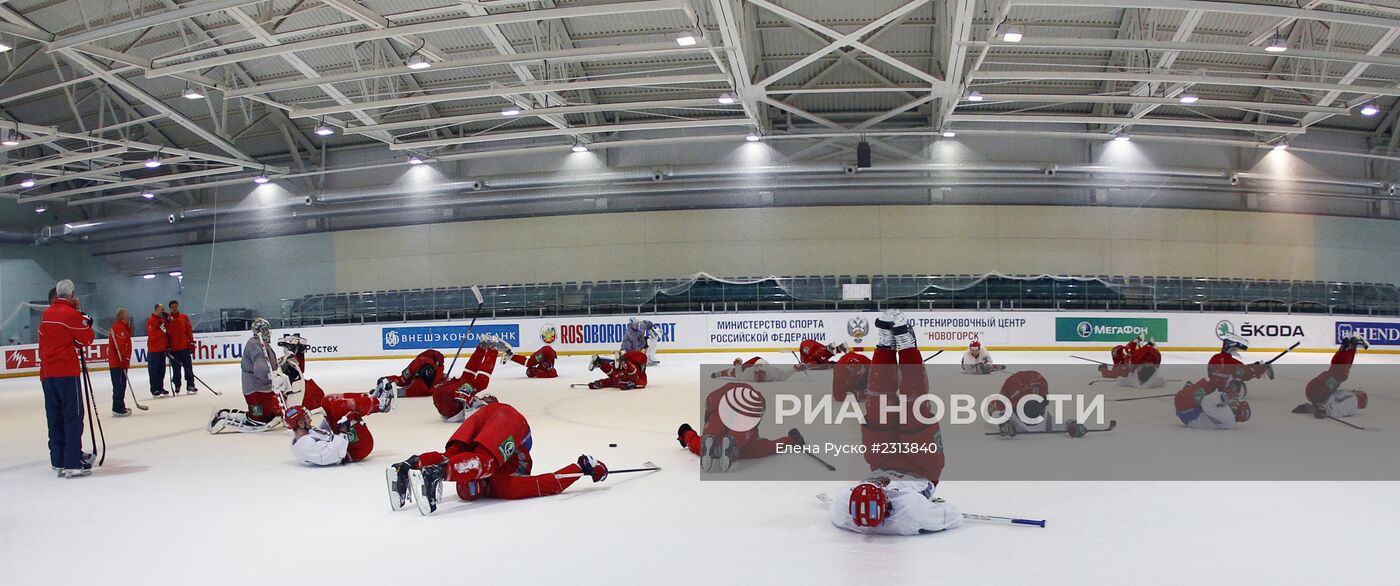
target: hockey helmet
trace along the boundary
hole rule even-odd
[[[889,505],[887,496],[883,487],[870,482],[863,482],[855,487],[852,491],[849,499],[848,510],[854,524],[859,527],[878,527],[889,515]]]
[[[1235,421],[1240,423],[1247,422],[1251,416],[1251,410],[1247,401],[1241,400],[1230,405],[1235,415]]]
[[[283,416],[284,422],[289,429],[298,429],[304,424],[309,425],[310,417],[308,410],[304,406],[298,405],[288,407]]]
[[[1222,338],[1222,352],[1226,353],[1233,354],[1239,351],[1246,351],[1249,347],[1248,341],[1238,335],[1232,334],[1225,334]]]
[[[264,344],[270,342],[271,330],[270,322],[267,319],[259,317],[254,319],[252,323],[252,329],[253,333],[263,340]]]
[[[975,339],[970,342],[969,347],[969,351],[976,352],[981,350],[982,346],[978,340]]]

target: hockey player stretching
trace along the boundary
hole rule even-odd
[[[846,353],[848,349],[845,344],[834,345],[826,344],[810,339],[804,339],[800,344],[798,354],[800,363],[809,366],[829,365],[833,364],[837,355]]]
[[[547,344],[528,356],[511,352],[508,346],[501,353],[502,365],[507,361],[512,361],[525,367],[527,378],[558,378],[558,373],[555,368],[557,353],[552,347]]]
[[[640,351],[631,351],[622,354],[619,359],[614,360],[595,355],[589,366],[589,370],[599,369],[608,377],[588,383],[589,389],[614,388],[629,390],[647,387],[647,355]]]
[[[469,395],[483,391],[490,385],[490,378],[496,364],[499,352],[509,352],[509,346],[495,336],[483,335],[473,353],[464,366],[463,374],[432,387],[431,394],[434,405],[444,420],[450,422],[461,422],[466,414],[463,403],[459,400],[463,393]]]
[[[396,389],[391,385],[382,385],[370,393],[345,393],[325,396],[321,404],[325,417],[318,426],[311,426],[311,416],[307,407],[300,405],[287,408],[284,420],[294,435],[291,445],[292,454],[303,464],[315,466],[330,466],[365,460],[373,450],[373,437],[362,419],[366,415],[391,411]]]
[[[282,415],[285,396],[292,391],[291,381],[278,366],[270,344],[270,324],[265,318],[256,318],[253,323],[253,334],[245,345],[241,359],[243,397],[248,407],[247,411],[232,409],[218,409],[211,417],[208,427],[209,433],[218,433],[227,427],[242,432],[261,432],[271,428],[276,419]]]
[[[913,406],[915,397],[929,393],[928,380],[917,345],[917,338],[908,319],[899,310],[888,310],[874,323],[879,336],[868,374],[868,390],[854,386],[837,386],[832,389],[836,399],[841,401],[848,394],[863,395],[867,420],[861,430],[863,443],[868,446],[884,443],[936,444],[938,449],[913,453],[883,453],[879,450],[866,450],[865,458],[872,471],[871,477],[834,498],[829,513],[830,521],[838,527],[854,532],[907,535],[945,530],[960,526],[963,518],[952,506],[932,496],[944,465],[940,427],[937,423],[925,424],[905,413],[904,422],[889,420],[894,415],[880,410],[881,398],[891,399],[901,395]],[[859,378],[837,376],[836,385],[856,385]]]
[[[1235,429],[1238,423],[1247,422],[1252,414],[1248,402],[1244,400],[1244,383],[1238,380],[1232,380],[1223,389],[1217,390],[1210,379],[1203,379],[1187,385],[1174,396],[1174,403],[1177,415],[1187,427],[1197,429]]]
[[[786,437],[775,439],[765,439],[759,435],[757,426],[741,431],[730,429],[722,420],[719,412],[720,404],[732,390],[755,392],[744,383],[731,382],[712,392],[707,397],[702,429],[704,433],[703,437],[687,423],[680,426],[677,439],[681,446],[700,456],[701,470],[727,472],[738,459],[761,458],[776,454],[781,445],[805,445],[804,439],[796,428],[791,429]]]
[[[1086,426],[1071,419],[1067,421],[1056,421],[1046,409],[1048,390],[1048,381],[1038,371],[1028,370],[1013,373],[1005,380],[999,394],[1007,400],[996,399],[990,408],[993,412],[1007,414],[1009,418],[997,427],[1003,437],[1010,437],[1030,431],[1062,431],[1071,437],[1084,437],[1087,433]]]
[[[462,398],[472,412],[451,436],[443,451],[426,452],[390,466],[386,473],[391,508],[398,511],[411,499],[423,516],[436,512],[442,495],[442,482],[454,482],[459,499],[470,501],[480,498],[518,499],[559,494],[579,478],[586,476],[599,483],[609,475],[606,465],[587,454],[579,456],[578,461],[553,473],[530,475],[532,469],[530,428],[528,422],[516,409],[486,394],[473,394]]]
[[[1004,369],[1005,366],[994,364],[990,352],[983,348],[978,340],[973,340],[961,361],[963,372],[967,374],[982,375]]]
[[[433,349],[428,349],[418,354],[410,364],[398,375],[392,375],[384,378],[392,382],[400,388],[399,392],[400,396],[409,397],[431,396],[433,388],[442,383],[445,377],[445,358],[441,352]]]
[[[1222,350],[1209,360],[1207,370],[1209,384],[1213,390],[1223,391],[1233,382],[1238,381],[1242,383],[1265,376],[1274,379],[1274,373],[1271,365],[1258,362],[1246,365],[1239,358],[1239,352],[1248,350],[1249,346],[1245,339],[1233,334],[1226,334],[1222,339]],[[1242,398],[1247,392],[1247,386],[1240,384],[1237,391]]]
[[[1369,344],[1357,334],[1351,334],[1341,340],[1340,347],[1331,360],[1331,366],[1308,382],[1305,392],[1307,403],[1301,404],[1294,409],[1294,413],[1312,413],[1316,418],[1335,417],[1350,417],[1356,415],[1368,405],[1368,396],[1364,391],[1357,389],[1343,389],[1339,386],[1348,380],[1357,349],[1369,349]]]

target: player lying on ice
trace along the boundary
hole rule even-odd
[[[431,394],[434,405],[444,420],[450,422],[461,422],[466,414],[462,403],[458,400],[462,392],[471,394],[483,391],[489,386],[491,375],[497,362],[498,354],[509,351],[509,345],[495,336],[482,335],[473,353],[466,362],[462,374],[432,387]]]
[[[609,475],[605,464],[586,454],[579,457],[577,462],[552,473],[532,475],[530,427],[525,418],[513,407],[485,394],[465,394],[460,398],[472,412],[451,436],[443,451],[422,453],[387,467],[386,476],[391,508],[399,511],[412,499],[422,516],[436,512],[442,495],[442,482],[454,482],[459,499],[470,501],[480,498],[519,499],[558,494],[584,475],[599,483]]]
[[[837,356],[848,352],[848,347],[844,344],[826,344],[810,339],[804,339],[799,346],[798,355],[800,364],[811,367],[834,364]]]
[[[1155,345],[1155,339],[1143,339],[1139,336],[1124,345],[1116,346],[1112,353],[1113,365],[1101,365],[1097,368],[1103,378],[1116,379],[1118,386],[1145,388],[1155,388],[1163,386],[1165,382],[1160,375],[1161,355]]]
[[[1079,438],[1087,435],[1087,428],[1074,420],[1057,421],[1052,414],[1047,412],[1048,381],[1038,371],[1028,370],[1013,373],[1005,380],[999,393],[1006,401],[999,399],[993,400],[989,410],[995,415],[1009,414],[1008,420],[998,425],[998,430],[1003,437],[1013,437],[1019,434],[1034,431],[1065,432],[1069,437]]]
[[[968,349],[962,358],[961,364],[963,372],[967,374],[982,375],[1004,369],[1005,366],[994,364],[989,351],[985,350],[978,340],[973,340],[969,345]]]
[[[546,344],[536,351],[528,355],[518,354],[511,351],[508,346],[501,352],[501,361],[503,365],[508,360],[524,366],[528,378],[557,378],[558,374],[555,368],[557,353],[552,347]]]
[[[879,337],[866,378],[868,388],[861,387],[862,376],[841,376],[839,365],[834,382],[833,398],[842,402],[848,394],[854,394],[866,404],[867,421],[860,427],[864,445],[905,442],[921,444],[938,443],[938,450],[913,453],[883,453],[879,450],[866,450],[865,459],[873,472],[869,478],[840,494],[832,502],[828,517],[835,526],[854,532],[905,535],[942,531],[960,526],[963,518],[951,505],[933,496],[945,462],[939,424],[924,424],[906,414],[905,422],[890,421],[879,407],[881,397],[905,396],[911,409],[916,397],[929,393],[927,376],[911,324],[899,310],[888,310],[874,323]]]
[[[1356,334],[1350,334],[1342,339],[1338,350],[1331,359],[1331,366],[1308,382],[1305,391],[1306,402],[1294,408],[1293,413],[1312,413],[1316,418],[1335,417],[1351,417],[1359,414],[1360,410],[1365,409],[1368,403],[1368,396],[1364,391],[1357,389],[1343,389],[1339,386],[1348,379],[1357,349],[1369,349],[1368,342]]]
[[[324,397],[325,393],[314,380],[305,377],[305,355],[309,342],[298,333],[284,335],[277,344],[286,351],[278,361],[281,371],[288,377],[292,390],[289,394],[304,393],[302,403],[313,410],[319,407]]]
[[[1238,380],[1231,380],[1224,389],[1217,390],[1210,379],[1203,379],[1187,385],[1174,396],[1174,404],[1177,415],[1187,427],[1197,429],[1235,429],[1238,423],[1247,422],[1251,415],[1250,405],[1243,398],[1245,394],[1245,384]]]
[[[589,370],[599,369],[608,377],[588,383],[588,389],[614,388],[629,390],[643,388],[647,386],[646,368],[648,363],[646,354],[639,351],[632,351],[621,354],[618,359],[605,358],[595,355],[589,365]]]
[[[226,428],[242,432],[261,432],[272,428],[278,418],[282,416],[285,397],[293,392],[292,382],[279,365],[270,344],[270,324],[265,318],[256,318],[253,322],[253,334],[245,344],[241,359],[241,382],[244,399],[248,407],[247,411],[234,409],[217,409],[211,417],[208,426],[209,433],[218,433]]]
[[[756,356],[746,360],[738,358],[733,359],[733,368],[711,373],[710,378],[717,378],[751,382],[772,382],[785,380],[807,367],[803,365],[771,365],[764,359]]]
[[[704,435],[700,435],[687,423],[680,425],[677,438],[680,445],[700,457],[700,465],[703,471],[727,472],[737,460],[761,458],[776,454],[780,446],[791,445],[805,445],[804,439],[796,428],[790,429],[786,437],[775,439],[765,439],[760,436],[757,428],[767,404],[756,390],[744,383],[732,382],[708,394],[702,428]],[[721,417],[720,406],[727,398],[733,404],[752,405],[744,421],[725,422]]]
[[[441,384],[446,376],[445,368],[446,364],[444,354],[431,348],[418,354],[400,374],[382,377],[399,387],[399,395],[405,397],[418,397],[431,396],[433,388]]]
[[[330,466],[365,460],[373,450],[373,437],[363,420],[368,414],[389,412],[392,408],[396,388],[390,384],[382,384],[370,393],[348,393],[327,395],[319,404],[325,416],[317,426],[311,426],[311,407],[300,405],[289,407],[283,418],[294,435],[291,445],[292,454],[303,464],[315,466]]]

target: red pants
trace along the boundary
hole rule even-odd
[[[939,423],[926,424],[915,418],[912,411],[906,412],[903,423],[892,413],[887,415],[889,421],[879,421],[881,397],[886,401],[894,400],[896,395],[905,395],[912,410],[915,398],[929,393],[927,374],[918,348],[907,348],[896,353],[892,348],[877,347],[872,355],[866,410],[868,421],[862,428],[862,441],[868,447],[864,458],[872,470],[881,469],[915,474],[937,484],[945,463]],[[868,446],[883,443],[939,444],[936,452],[898,453],[879,453]],[[923,414],[926,418],[932,416],[931,409],[925,409]]]
[[[321,407],[326,396],[323,389],[311,379],[305,379],[305,389],[301,404],[310,411]]]
[[[791,444],[790,438],[785,437],[775,440],[759,437],[756,429],[738,434],[730,433],[735,438],[738,458],[743,459],[763,458],[777,453],[778,446]],[[712,415],[707,419],[704,429],[706,434],[720,436],[728,431],[719,419],[718,415]],[[691,429],[683,438],[688,449],[696,455],[701,455],[702,436]]]
[[[490,477],[503,468],[510,469],[509,462],[519,453],[528,453],[530,441],[530,431],[528,423],[520,413],[508,404],[498,402],[485,405],[477,410],[460,424],[447,443],[444,452],[430,452],[419,455],[420,467],[444,461],[448,462],[446,479],[456,482],[475,480]]]
[[[261,423],[267,423],[282,415],[281,404],[276,394],[271,391],[262,391],[244,395],[248,408],[247,416],[249,420]]]
[[[466,364],[462,375],[433,387],[431,393],[435,406],[443,418],[453,418],[462,411],[463,407],[457,400],[457,391],[464,385],[469,385],[478,392],[487,389],[499,353],[493,348],[478,345]]]
[[[527,378],[558,378],[554,365],[558,355],[551,346],[546,345],[528,357],[518,354],[512,355],[511,360],[516,363],[527,367]]]
[[[334,430],[341,418],[352,414],[360,418],[378,411],[378,401],[363,392],[327,395],[322,403],[326,419]],[[350,442],[347,453],[349,461],[360,461],[368,457],[373,449],[373,438],[368,427],[362,421],[353,426],[350,431]]]
[[[603,361],[599,363],[598,368],[609,377],[589,383],[590,388],[606,388],[610,387],[624,389],[645,388],[647,384],[646,368],[647,358],[644,352],[633,351],[623,354],[619,362]]]

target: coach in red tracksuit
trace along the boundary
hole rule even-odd
[[[132,352],[132,328],[130,315],[126,308],[118,309],[116,321],[112,325],[107,345],[107,352],[110,378],[112,383],[112,408],[114,416],[123,417],[130,415],[130,411],[125,406],[124,399],[128,383],[127,375],[130,364]]]
[[[179,394],[181,390],[181,381],[182,371],[186,389],[192,394],[196,392],[195,380],[192,368],[192,354],[194,338],[191,323],[187,315],[180,311],[180,305],[178,300],[173,300],[168,303],[169,311],[169,319],[166,323],[168,334],[168,351],[172,368],[171,379],[173,393]]]
[[[89,475],[90,465],[83,462],[81,443],[83,431],[82,412],[82,397],[79,380],[81,370],[78,352],[94,341],[91,319],[79,311],[73,281],[65,279],[56,284],[56,297],[43,313],[38,331],[41,382],[44,393],[51,465],[61,476],[69,478]]]
[[[149,382],[149,391],[152,397],[158,397],[169,393],[163,387],[168,345],[167,323],[169,318],[164,305],[157,303],[154,307],[153,311],[146,321],[147,337],[147,363]]]

